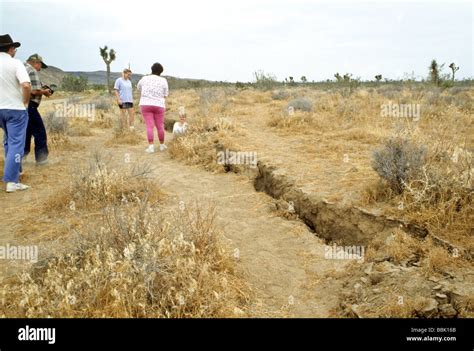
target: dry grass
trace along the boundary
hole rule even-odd
[[[473,211],[472,204],[473,172],[472,153],[474,149],[474,123],[471,117],[474,112],[474,97],[472,89],[442,90],[428,87],[390,86],[385,85],[378,88],[358,88],[350,94],[341,94],[340,89],[324,91],[306,88],[292,88],[285,93],[248,89],[230,94],[218,89],[180,92],[179,101],[174,105],[185,105],[190,116],[190,125],[195,125],[195,132],[173,142],[169,150],[172,157],[182,160],[189,164],[199,164],[212,171],[223,170],[215,162],[216,150],[222,148],[237,149],[243,145],[263,154],[268,151],[258,149],[258,142],[244,137],[236,137],[237,133],[231,129],[219,132],[208,126],[214,122],[207,122],[207,128],[199,126],[200,117],[215,120],[225,114],[234,122],[250,123],[249,119],[263,119],[270,130],[265,130],[267,135],[276,130],[280,136],[302,141],[298,151],[305,151],[319,157],[314,167],[307,170],[312,173],[319,171],[316,164],[340,164],[344,154],[348,154],[357,171],[327,191],[353,192],[358,205],[381,208],[386,213],[424,226],[435,235],[446,239],[468,251],[472,251],[474,247],[472,236]],[[386,182],[380,181],[370,165],[372,152],[391,137],[401,137],[427,149],[426,171],[407,183],[404,192],[400,195],[390,189]],[[389,104],[420,104],[420,120],[414,118],[382,116],[382,106]],[[314,105],[311,112],[295,111],[294,115],[288,116],[287,103],[292,97],[304,97]],[[296,167],[285,163],[297,176]],[[328,198],[340,198],[337,193]],[[457,162],[450,160],[456,154]],[[322,181],[320,188],[327,185]]]
[[[45,259],[16,277],[4,278],[1,283],[4,289],[3,302],[0,306],[0,314],[4,317],[197,317],[240,317],[245,315],[250,292],[237,269],[229,251],[221,241],[221,233],[215,224],[215,210],[211,203],[207,207],[200,204],[181,210],[168,210],[164,202],[166,197],[155,181],[147,178],[151,170],[148,164],[114,165],[103,155],[95,152],[89,165],[74,170],[70,188],[52,195],[50,199],[43,207],[44,212],[54,211],[66,222],[76,221],[75,230],[67,234],[67,240]]]
[[[313,168],[304,169],[322,178],[335,178],[318,184],[320,191],[352,192],[359,184],[369,184],[358,205],[380,209],[382,213],[399,217],[426,227],[432,235],[445,239],[465,253],[473,251],[472,153],[474,149],[472,116],[474,109],[472,88],[457,92],[384,86],[374,90],[360,89],[350,93],[295,88],[281,100],[272,101],[272,93],[248,89],[240,92],[230,89],[187,90],[171,95],[167,110],[172,112],[185,105],[190,127],[188,134],[171,141],[168,151],[172,158],[216,172],[227,171],[216,159],[217,152],[225,149],[243,151],[242,146],[258,148],[259,143],[247,138],[241,125],[268,126],[265,137],[279,136],[284,141],[299,141],[291,152],[308,152],[307,158],[318,157]],[[73,249],[69,254],[55,253],[43,266],[27,272],[19,279],[9,279],[2,312],[5,316],[160,317],[235,316],[245,310],[249,294],[219,238],[213,219],[213,208],[202,212],[199,205],[188,211],[166,212],[163,203],[165,196],[158,186],[147,179],[146,172],[114,167],[106,162],[94,160],[90,166],[80,168],[73,173],[71,186],[62,194],[54,194],[44,207],[44,211],[57,211],[61,216],[73,210],[78,222],[78,234],[71,243]],[[451,270],[471,268],[473,262],[463,257],[456,257],[449,251],[435,243],[431,237],[416,239],[399,230],[386,240],[372,242],[366,252],[366,261],[385,259],[394,264],[409,266],[416,261],[419,282],[431,275],[440,276]],[[427,162],[421,173],[404,184],[403,194],[397,194],[370,169],[370,155],[377,146],[392,136],[401,136],[427,148]],[[379,293],[384,302],[366,309],[369,316],[412,317],[427,302],[412,291],[401,287]],[[389,102],[422,104],[421,120],[381,117],[380,106]],[[312,110],[288,116],[286,106],[290,98],[304,96],[312,102]],[[119,115],[106,109],[98,112],[90,127],[112,128]],[[359,156],[356,173],[333,172],[329,165],[342,163],[342,155],[349,152],[352,160]],[[67,135],[84,133],[69,130],[67,134],[50,133],[50,142],[53,150],[71,145]],[[118,133],[107,144],[136,144],[135,136]],[[472,311],[474,304],[472,298],[459,310]],[[281,164],[291,170],[290,159],[283,158]],[[408,283],[397,277],[390,284]],[[251,124],[252,119],[263,119],[263,124]],[[403,305],[397,302],[400,295],[405,296]],[[337,183],[341,174],[348,179]]]
[[[48,136],[48,146],[51,152],[52,151],[74,151],[81,150],[85,149],[85,146],[81,144],[75,142],[70,139],[68,135],[57,134],[53,133],[49,133]]]
[[[292,115],[288,115],[282,112],[273,114],[272,119],[268,122],[268,126],[282,129],[293,132],[302,133],[308,133],[308,126],[314,127],[318,122],[313,115],[305,112],[301,112],[297,111]]]
[[[391,292],[386,298],[386,303],[382,304],[375,314],[368,312],[366,317],[389,318],[415,318],[418,316],[416,312],[424,308],[427,304],[427,300],[421,296],[405,296],[399,294],[401,293]],[[403,296],[403,303],[401,303],[400,296]]]
[[[386,256],[390,257],[391,261],[398,264],[402,264],[403,262],[407,262],[411,259],[417,260],[423,251],[423,244],[421,241],[410,236],[401,230],[396,230],[383,246],[382,248],[378,248],[378,253],[380,256],[382,250]]]
[[[69,137],[70,127],[69,119],[65,117],[58,117],[54,111],[49,111],[43,114],[44,123],[47,131],[48,141],[48,146],[53,150],[62,150],[64,151],[73,149],[76,145],[72,143]]]
[[[401,194],[391,191],[382,185],[367,189],[365,196],[369,202],[384,201],[393,205],[389,211],[390,213],[426,227],[430,233],[448,240],[453,244],[458,245],[464,250],[474,252],[474,241],[472,237],[472,225],[474,221],[473,194],[474,166],[472,153],[463,148],[455,146],[456,140],[445,137],[438,139],[433,138],[429,141],[419,138],[412,138],[429,146],[426,164],[419,169],[418,176],[404,183]]]
[[[183,161],[187,164],[199,165],[207,170],[219,172],[225,171],[225,166],[217,163],[217,153],[226,149],[240,151],[239,147],[235,140],[241,133],[240,128],[231,119],[224,117],[212,117],[197,116],[193,120],[188,131],[184,136],[176,137],[168,144],[168,152],[172,158]]]
[[[88,122],[77,122],[72,124],[68,133],[71,136],[84,137],[93,136],[94,134]]]
[[[147,195],[148,201],[155,204],[166,197],[156,181],[147,177],[152,170],[150,165],[146,163],[138,163],[115,166],[115,168],[103,153],[98,152],[94,152],[88,165],[76,167],[73,172],[71,182],[68,188],[63,191],[61,196],[56,195],[51,197],[44,207],[47,211],[54,210],[76,210],[85,209],[89,210],[101,208],[118,204],[137,201]]]
[[[454,268],[462,266],[469,267],[471,266],[469,262],[459,257],[456,257],[445,249],[439,246],[435,245],[429,240],[426,246],[429,247],[429,250],[425,250],[425,255],[426,259],[423,268],[427,275],[437,273],[441,273],[441,274]]]
[[[436,273],[442,273],[455,268],[472,266],[469,260],[461,256],[461,252],[457,253],[450,252],[445,248],[441,247],[433,242],[432,238],[428,236],[424,239],[415,238],[400,230],[395,230],[390,237],[384,240],[378,239],[374,239],[368,247],[365,258],[369,262],[373,262],[379,260],[388,260],[393,263],[400,265],[409,265],[415,262],[419,262],[420,266],[427,276]]]
[[[114,125],[114,121],[116,121],[119,117],[119,116],[112,113],[113,112],[98,110],[100,111],[96,111],[96,114],[94,118],[91,122],[91,127],[94,128],[108,129],[113,127]]]
[[[103,226],[82,235],[77,240],[75,252],[60,254],[50,258],[42,266],[23,273],[19,278],[3,282],[5,303],[0,307],[2,317],[141,317],[219,317],[242,316],[248,296],[248,290],[235,270],[234,262],[220,241],[220,232],[215,228],[213,208],[205,211],[198,205],[189,211],[174,214],[172,222],[157,214],[158,208],[151,207],[145,199],[140,199],[136,203],[107,209],[102,219]]]
[[[113,136],[107,141],[105,145],[109,147],[113,147],[115,145],[137,145],[145,142],[145,137],[137,132],[128,130],[118,130],[117,127],[114,131]]]

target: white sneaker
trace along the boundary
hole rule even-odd
[[[146,148],[145,152],[150,153],[154,153],[155,151],[154,145],[149,145],[147,149]]]
[[[36,165],[40,166],[45,165],[49,163],[48,159],[46,159],[42,161],[38,161],[37,160]]]
[[[163,151],[167,149],[167,146],[164,144],[160,144],[160,151]]]
[[[6,188],[6,192],[11,193],[17,191],[21,191],[25,190],[29,188],[29,186],[21,183],[8,182]]]

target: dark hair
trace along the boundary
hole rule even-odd
[[[154,63],[151,68],[152,74],[158,75],[159,77],[163,71],[163,66],[159,63]]]
[[[0,47],[0,52],[3,53],[8,53],[8,52],[10,49],[11,48],[15,46],[6,46],[4,47]]]

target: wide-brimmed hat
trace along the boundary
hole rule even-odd
[[[7,47],[12,46],[16,48],[20,47],[22,45],[18,42],[14,42],[9,34],[4,34],[6,35],[0,35],[0,47]]]
[[[27,60],[27,62],[33,60],[41,62],[41,67],[44,68],[48,68],[48,66],[43,62],[43,58],[38,54],[34,54],[30,56]]]

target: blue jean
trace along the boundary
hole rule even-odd
[[[31,143],[31,138],[34,137],[35,145],[35,158],[38,163],[47,159],[49,153],[47,143],[47,135],[45,127],[41,116],[38,110],[39,105],[32,101],[30,101],[28,108],[28,124],[26,132],[25,148],[24,152],[25,156],[30,153]]]
[[[18,182],[22,158],[24,154],[24,151],[26,132],[28,121],[28,115],[26,110],[22,110],[0,109],[0,126],[4,131],[4,144],[5,156],[4,175],[3,180],[6,182]]]

